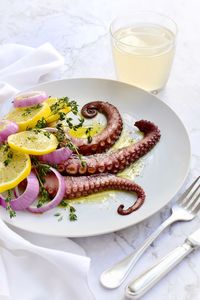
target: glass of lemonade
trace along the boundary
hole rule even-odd
[[[175,43],[177,31],[177,27],[174,21],[167,16],[152,12],[134,12],[123,16],[117,17],[112,23],[110,29],[111,34],[113,55],[117,76],[119,80],[139,87],[151,92],[156,93],[160,91],[165,85],[168,79],[172,64],[175,50]]]

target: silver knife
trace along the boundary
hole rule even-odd
[[[127,285],[125,292],[126,296],[131,299],[138,299],[142,296],[162,278],[184,258],[190,253],[197,248],[200,247],[200,229],[199,229],[193,233],[185,240],[184,244],[176,248],[149,269],[143,273],[138,277]]]

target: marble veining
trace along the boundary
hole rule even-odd
[[[189,132],[192,149],[192,156],[190,172],[184,186],[173,200],[174,202],[188,184],[200,173],[200,58],[199,54],[200,48],[200,22],[199,13],[200,3],[195,0],[186,1],[144,0],[92,0],[88,1],[80,0],[36,0],[32,1],[24,0],[7,0],[1,2],[0,17],[1,23],[0,44],[11,42],[29,45],[34,47],[48,41],[54,45],[65,58],[65,65],[62,71],[62,77],[93,77],[116,78],[112,61],[109,34],[109,25],[112,19],[123,11],[141,9],[158,11],[169,15],[176,20],[179,30],[175,60],[169,81],[165,89],[158,96],[171,107],[183,121]],[[97,237],[74,239],[79,245],[83,247],[92,260],[89,281],[97,300],[123,300],[125,283],[117,290],[107,290],[101,287],[98,280],[99,276],[104,269],[138,248],[154,229],[170,215],[170,204],[158,213],[138,225],[117,232]],[[154,299],[165,300],[200,300],[200,252],[196,251],[187,258],[161,281],[147,294],[141,299],[148,300]],[[180,223],[171,226],[160,236],[146,252],[128,278],[131,279],[171,250],[183,242],[187,235],[200,226],[200,215],[190,223]]]

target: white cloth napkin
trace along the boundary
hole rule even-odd
[[[41,82],[50,80],[55,77],[55,73],[63,66],[64,62],[63,58],[51,44],[46,43],[35,49],[27,46],[16,44],[5,44],[0,47],[0,102],[6,100],[15,94],[19,91],[35,85]]]
[[[13,228],[11,230],[0,218],[0,300],[44,300],[48,299],[57,300],[80,300],[85,299],[89,300],[94,298],[88,286],[87,277],[90,263],[90,259],[86,257],[84,251],[79,246],[69,239],[65,238],[57,238],[33,235]],[[9,44],[1,46],[0,51],[0,103],[4,102],[20,90],[25,89],[42,81],[51,79],[59,69],[63,66],[64,60],[51,44],[47,43],[35,49],[30,47],[14,44]]]

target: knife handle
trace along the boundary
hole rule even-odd
[[[143,295],[152,287],[163,277],[174,267],[184,258],[191,252],[194,250],[194,246],[190,243],[187,240],[183,245],[176,248],[163,258],[157,263],[150,268],[133,281],[129,283],[127,287],[126,288],[126,296],[131,299],[137,299],[141,297]]]

